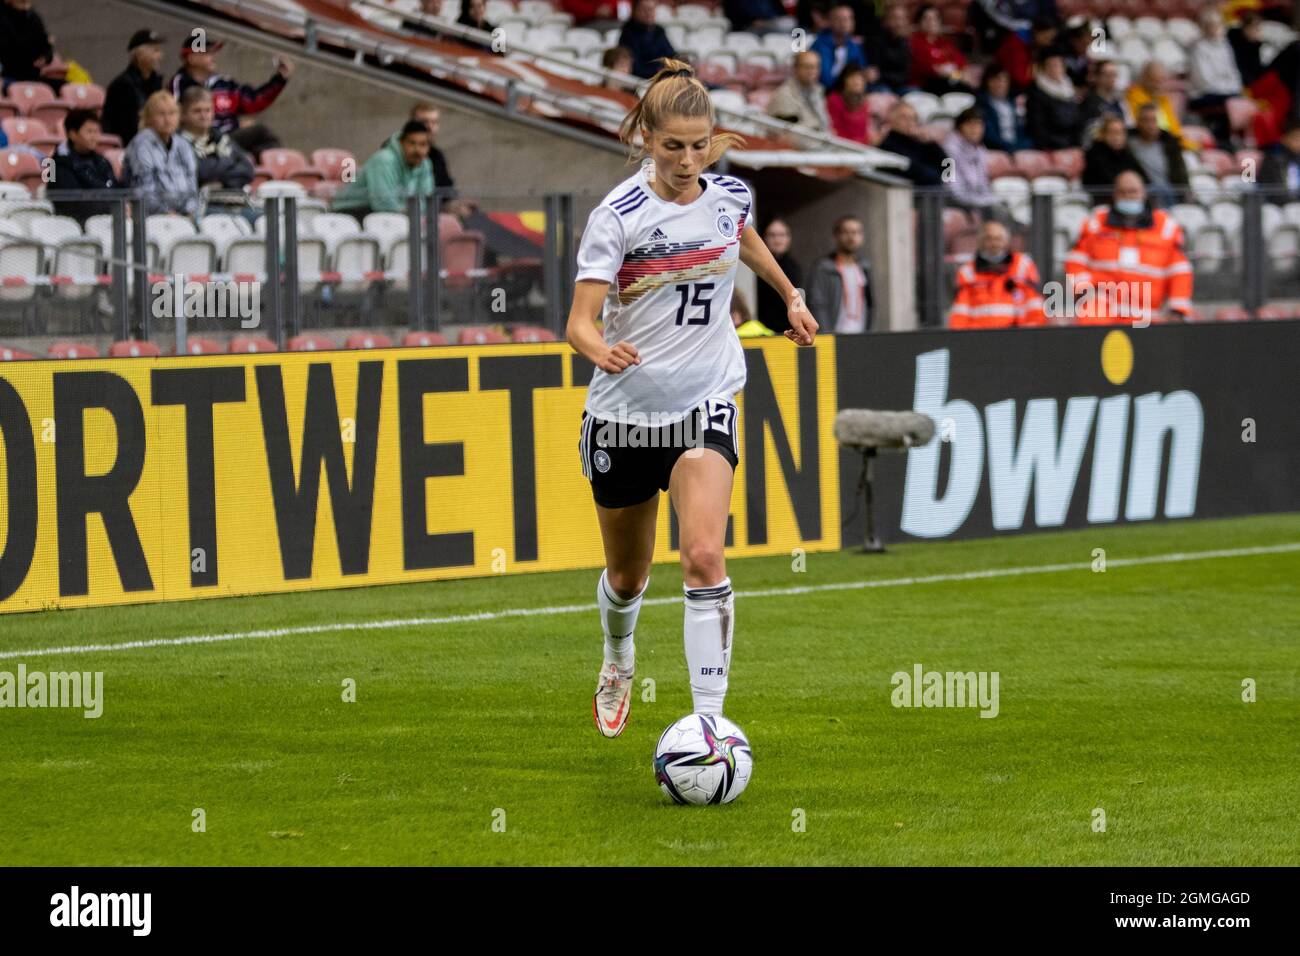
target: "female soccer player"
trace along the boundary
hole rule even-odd
[[[606,558],[597,593],[604,636],[604,659],[593,704],[593,717],[602,735],[616,737],[626,725],[631,702],[635,627],[654,551],[659,490],[668,490],[678,518],[685,597],[684,640],[695,712],[721,714],[726,691],[734,621],[732,588],[725,569],[724,543],[738,449],[736,395],[747,379],[742,349],[729,316],[737,260],[742,261],[780,294],[787,306],[791,329],[784,334],[800,346],[810,346],[819,327],[749,221],[753,197],[740,180],[703,171],[741,138],[714,132],[714,113],[709,94],[686,63],[666,59],[641,99],[624,120],[619,135],[630,147],[638,130],[643,141],[641,170],[610,192],[590,216],[580,244],[576,287],[567,326],[567,342],[596,366],[587,394],[579,444],[584,474],[591,482]],[[603,337],[593,323],[604,314]]]

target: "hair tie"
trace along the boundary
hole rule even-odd
[[[689,68],[681,68],[665,74],[666,77],[682,77],[689,78],[693,76],[693,70]]]

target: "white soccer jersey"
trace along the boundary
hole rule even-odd
[[[587,393],[586,412],[601,420],[672,423],[712,396],[731,399],[746,383],[744,355],[729,313],[742,232],[750,215],[752,200],[748,186],[732,177],[707,173],[700,178],[704,190],[696,200],[683,206],[658,197],[642,169],[611,191],[591,213],[579,247],[577,279],[598,279],[612,283],[603,309],[604,339],[609,346],[625,340],[637,348],[641,362],[615,375],[596,368]]]

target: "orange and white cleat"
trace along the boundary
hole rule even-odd
[[[630,710],[633,670],[621,671],[614,663],[608,662],[602,668],[597,689],[593,699],[592,713],[598,730],[606,737],[617,737],[626,726]]]

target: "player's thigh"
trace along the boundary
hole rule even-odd
[[[685,582],[688,587],[705,587],[718,583],[725,574],[724,548],[734,474],[732,464],[717,450],[708,446],[684,452],[674,464],[670,480],[670,493],[679,524],[679,546]]]
[[[654,549],[659,495],[655,494],[647,500],[638,504],[620,508],[607,508],[597,504],[596,509],[602,536],[610,585],[620,596],[630,596],[640,591],[648,575]]]

